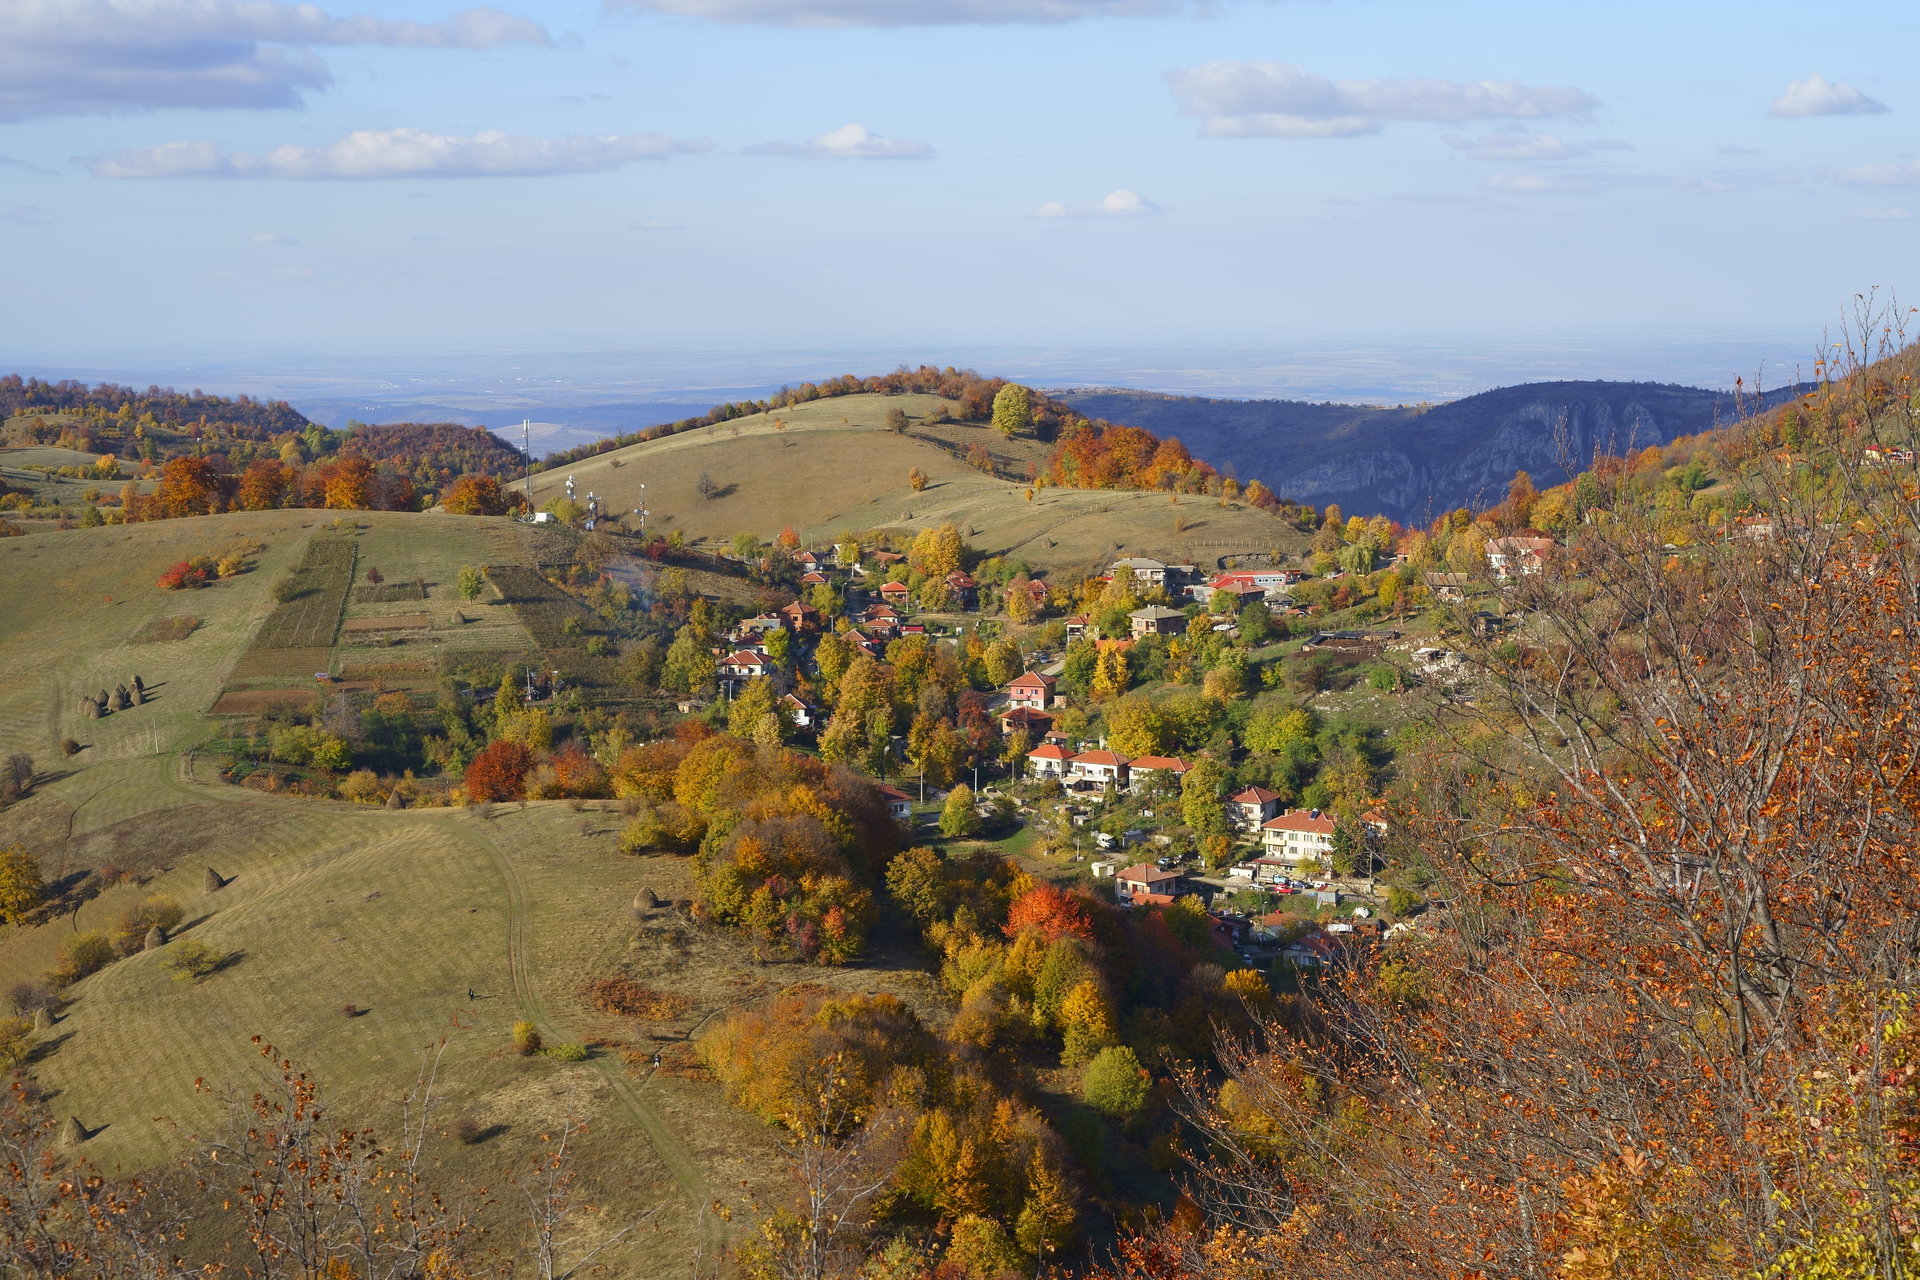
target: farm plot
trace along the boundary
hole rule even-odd
[[[315,538],[310,542],[302,562],[293,571],[294,579],[303,590],[299,596],[278,605],[263,623],[253,643],[253,649],[330,648],[336,639],[355,563],[355,544],[351,538]]]
[[[521,566],[488,565],[485,569],[486,576],[537,644],[561,670],[565,679],[603,686],[611,682],[614,663],[611,658],[591,656],[585,648],[589,633],[600,630],[599,621],[564,591],[550,583],[535,570]]]
[[[431,617],[426,612],[394,615],[351,618],[344,623],[343,633],[348,635],[396,631],[425,630],[431,627]]]
[[[428,598],[428,585],[424,579],[415,579],[407,582],[386,582],[361,586],[354,589],[352,599],[355,604],[377,604],[424,600]]]

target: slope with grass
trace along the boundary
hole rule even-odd
[[[1041,488],[987,475],[954,455],[977,443],[996,455],[996,469],[1018,475],[1031,463],[1044,467],[1048,446],[1029,439],[1004,440],[988,427],[926,422],[936,406],[955,407],[930,396],[856,395],[816,401],[636,444],[533,477],[535,506],[564,497],[569,476],[581,501],[593,491],[613,514],[628,513],[622,527],[637,527],[631,510],[646,506],[649,531],[680,532],[690,540],[725,540],[744,530],[770,539],[788,526],[815,545],[850,530],[893,529],[908,533],[952,519],[983,552],[1020,557],[1041,568],[1078,568],[1102,562],[1118,551],[1211,565],[1227,555],[1302,550],[1304,537],[1274,516],[1242,503],[1156,492]],[[909,425],[900,435],[884,429],[888,410],[903,409]],[[929,481],[916,493],[907,479],[916,467]]]
[[[424,579],[428,600],[349,603],[348,618],[423,612],[457,636],[453,615],[496,612],[516,630],[507,606],[467,605],[443,590],[463,563],[534,564],[549,533],[505,520],[354,512],[346,531],[318,513],[298,511],[197,518],[50,534],[0,544],[0,753],[31,752],[43,772],[29,798],[0,813],[0,846],[21,845],[36,856],[48,881],[79,892],[74,912],[0,932],[0,990],[44,975],[76,932],[111,932],[124,911],[151,893],[176,898],[187,914],[178,938],[206,944],[225,962],[198,983],[178,980],[165,967],[174,944],[120,959],[71,987],[58,1021],[40,1036],[31,1067],[61,1116],[76,1115],[91,1134],[82,1152],[104,1167],[129,1172],[162,1166],[220,1117],[223,1094],[248,1091],[263,1065],[248,1037],[265,1036],[323,1081],[342,1118],[389,1128],[428,1051],[444,1043],[432,1130],[436,1181],[501,1187],[503,1169],[531,1161],[545,1132],[570,1114],[591,1126],[579,1154],[584,1200],[605,1207],[589,1234],[655,1217],[604,1260],[615,1274],[684,1275],[735,1230],[710,1204],[743,1211],[781,1196],[772,1133],[730,1107],[696,1067],[688,1037],[705,1019],[778,986],[729,933],[697,926],[677,908],[635,912],[642,888],[672,903],[693,896],[684,859],[621,855],[615,842],[624,819],[609,806],[540,802],[509,810],[379,810],[266,795],[221,784],[215,763],[193,752],[220,729],[207,713],[273,607],[270,586],[318,538],[352,537],[360,570],[377,563],[388,582]],[[161,592],[154,580],[166,563],[246,537],[265,544],[252,571],[197,592]],[[589,1006],[581,989],[617,970],[640,976],[679,1006],[661,1020],[606,1015]],[[153,701],[95,722],[81,716],[79,695],[138,672],[154,688]],[[808,976],[852,990],[887,989],[924,1002],[926,978],[914,969],[857,968]],[[550,1043],[584,1042],[592,1054],[581,1063],[515,1055],[507,1032],[524,1018]],[[508,1235],[518,1230],[514,1197],[496,1196],[481,1218]],[[84,748],[64,758],[55,744],[71,734]],[[335,659],[352,665],[346,632]]]

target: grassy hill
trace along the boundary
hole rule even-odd
[[[429,1048],[444,1041],[431,1147],[440,1177],[499,1188],[503,1169],[532,1159],[542,1133],[570,1114],[590,1124],[579,1166],[586,1200],[609,1207],[594,1231],[619,1229],[661,1204],[661,1215],[603,1259],[618,1274],[682,1275],[699,1242],[710,1249],[735,1229],[703,1208],[776,1198],[771,1132],[728,1105],[694,1067],[686,1037],[715,1014],[792,980],[754,965],[732,934],[695,926],[680,909],[634,910],[643,887],[672,903],[693,896],[684,859],[621,855],[613,804],[541,801],[489,814],[457,809],[382,810],[278,797],[225,785],[200,747],[223,730],[210,711],[236,688],[312,689],[311,670],[238,677],[274,604],[270,587],[319,541],[350,541],[356,568],[337,642],[322,651],[321,664],[351,671],[359,649],[438,656],[532,647],[507,605],[459,602],[450,584],[461,563],[534,564],[546,532],[505,520],[426,515],[284,511],[51,533],[0,542],[0,753],[31,752],[42,774],[29,798],[0,813],[0,845],[29,849],[52,884],[101,890],[67,915],[0,933],[0,989],[40,977],[75,933],[111,930],[125,908],[154,893],[172,896],[186,909],[185,934],[229,957],[227,967],[198,983],[177,981],[162,967],[171,948],[124,957],[68,989],[60,1020],[40,1035],[32,1070],[62,1116],[76,1115],[91,1133],[82,1151],[101,1166],[128,1172],[161,1166],[219,1118],[221,1092],[248,1090],[263,1064],[248,1037],[265,1036],[325,1083],[343,1119],[389,1127]],[[261,544],[251,571],[199,591],[161,592],[154,580],[167,563],[248,540]],[[604,1016],[581,996],[584,984],[624,968],[679,1003],[656,1020]],[[869,966],[809,972],[811,980],[925,999],[923,974],[884,957]],[[141,674],[153,700],[97,721],[82,715],[81,695]],[[594,1046],[584,1063],[514,1055],[507,1031],[526,1018],[547,1040]],[[397,646],[376,645],[348,627],[401,610],[426,616]],[[390,582],[425,581],[426,599],[375,603],[358,598],[372,565]],[[507,1195],[481,1216],[511,1236],[518,1209]],[[82,745],[68,758],[56,746],[66,736]],[[210,891],[207,868],[227,881]]]
[[[1116,551],[1211,564],[1228,555],[1301,550],[1304,537],[1271,515],[1241,503],[1139,491],[1044,488],[1030,496],[1026,484],[988,476],[955,455],[978,443],[995,455],[996,471],[1019,475],[1030,462],[1044,466],[1047,445],[1029,439],[1004,440],[988,427],[926,422],[937,406],[956,407],[931,396],[863,394],[815,401],[638,444],[535,475],[532,494],[537,507],[563,496],[570,475],[582,499],[592,490],[618,514],[646,503],[650,530],[682,532],[689,540],[727,538],[748,529],[769,539],[790,525],[809,543],[825,542],[843,531],[885,528],[909,532],[952,519],[982,551],[1024,558],[1041,568],[1066,569],[1102,562]],[[910,420],[904,435],[884,430],[886,413],[898,407]],[[913,492],[907,478],[916,467],[930,479],[925,491]],[[709,480],[714,496],[702,496],[701,478]]]

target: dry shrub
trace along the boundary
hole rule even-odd
[[[691,1007],[691,1000],[682,995],[660,992],[644,985],[625,975],[616,974],[592,983],[582,992],[595,1008],[607,1014],[657,1021],[666,1021],[682,1017]]]

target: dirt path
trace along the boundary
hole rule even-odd
[[[617,1060],[596,1057],[594,1063],[636,1123],[676,1184],[682,1189],[699,1219],[703,1248],[719,1251],[728,1243],[726,1225],[703,1211],[711,1199],[708,1184],[697,1162],[664,1119],[644,1099]],[[541,995],[533,973],[527,940],[529,915],[525,884],[510,858],[491,834],[474,828],[465,822],[453,822],[452,829],[460,836],[486,850],[507,888],[508,956],[517,1002],[548,1043],[564,1043],[572,1038],[556,1018]]]

